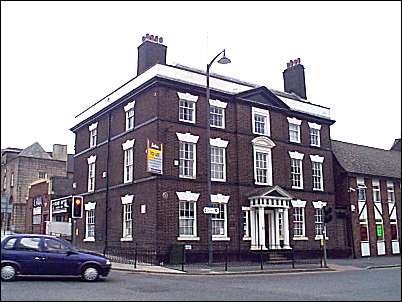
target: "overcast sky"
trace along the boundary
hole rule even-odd
[[[211,71],[283,91],[282,73],[290,59],[300,58],[305,68],[307,97],[310,102],[330,107],[331,118],[337,121],[331,128],[332,139],[389,149],[395,138],[401,138],[401,2],[254,2],[21,2],[1,1],[1,148],[11,147],[24,148],[37,141],[49,152],[55,143],[68,145],[68,153],[74,153],[74,134],[69,130],[74,124],[74,116],[136,75],[137,49],[146,33],[162,36],[167,47],[167,64],[179,63],[201,69],[224,47],[232,63],[228,65],[214,64]]]

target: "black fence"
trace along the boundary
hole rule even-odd
[[[114,262],[132,265],[135,269],[139,265],[158,265],[183,271],[188,271],[212,268],[222,271],[246,270],[286,268],[317,267],[324,267],[323,253],[322,249],[309,254],[301,254],[293,249],[285,249],[279,246],[274,246],[267,250],[263,245],[249,251],[245,251],[239,252],[232,249],[229,244],[221,244],[213,250],[213,258],[211,264],[208,257],[208,245],[173,244],[167,249],[147,247],[132,243],[128,246],[124,246],[121,242],[111,243],[102,253]]]

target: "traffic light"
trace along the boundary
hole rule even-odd
[[[323,208],[324,210],[324,223],[329,223],[332,219],[332,208],[330,207],[325,207]]]
[[[83,197],[81,196],[73,196],[72,203],[72,218],[82,218],[83,214]]]

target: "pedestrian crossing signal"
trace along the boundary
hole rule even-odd
[[[83,214],[83,197],[81,196],[73,196],[72,205],[72,218],[82,218]]]

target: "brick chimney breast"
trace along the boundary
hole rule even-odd
[[[163,43],[163,38],[159,36],[147,34],[142,37],[142,42],[138,48],[137,74],[137,76],[141,74],[151,67],[157,64],[166,64],[166,59],[167,47],[161,43]]]
[[[300,62],[300,58],[296,58],[298,59],[291,60],[287,64],[287,68],[283,71],[284,85],[284,91],[290,93],[294,93],[303,99],[307,99],[306,94],[305,75],[304,70],[304,66]]]

